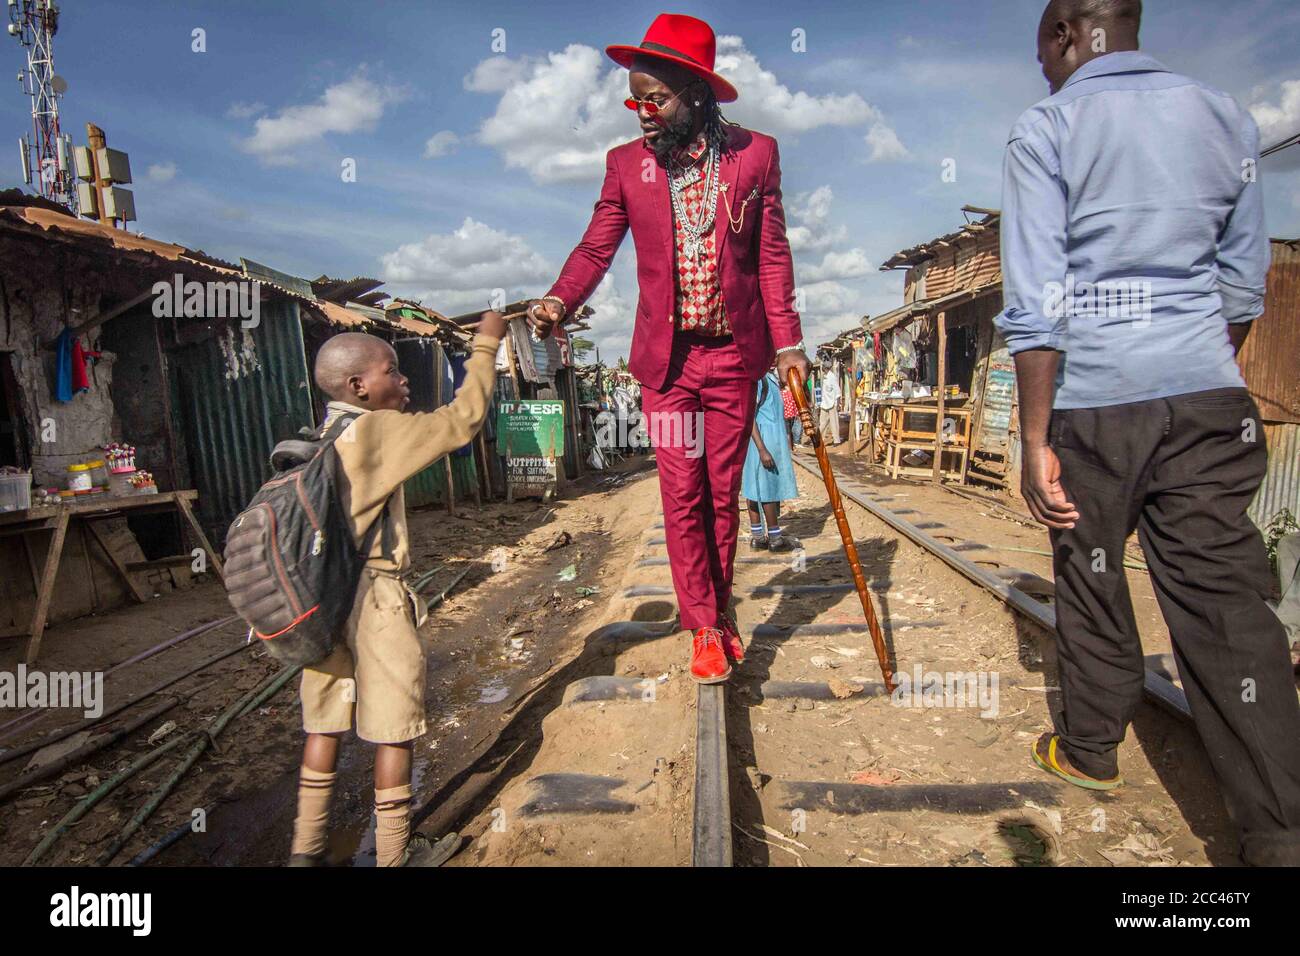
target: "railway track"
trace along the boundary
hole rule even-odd
[[[788,525],[803,542],[803,553],[780,555],[749,551],[744,533],[736,567],[736,612],[750,652],[729,683],[697,687],[692,863],[699,866],[878,863],[881,849],[896,862],[989,865],[999,862],[1106,862],[1103,844],[1128,838],[1107,825],[1109,801],[1083,797],[1031,767],[1028,742],[1048,725],[1045,660],[1055,624],[1048,583],[1020,570],[975,563],[966,554],[981,548],[905,507],[890,510],[888,499],[850,481],[839,483],[843,497],[857,506],[853,521],[869,587],[882,610],[888,643],[904,684],[903,707],[887,694],[878,676],[867,631],[829,509],[805,508]],[[1147,671],[1146,698],[1177,722],[1190,719],[1182,691],[1155,660]],[[1061,835],[1082,820],[1096,837],[1072,855],[1062,850]],[[628,598],[671,594],[670,588],[645,584],[627,591]],[[942,676],[949,697],[924,696],[930,674]],[[1015,612],[1008,616],[970,594],[970,584]],[[1168,834],[1148,833],[1139,826],[1140,844],[1153,850]],[[797,454],[796,462],[820,485],[815,459]],[[963,590],[937,567],[940,562],[968,584]],[[647,556],[645,567],[667,561]]]
[[[903,694],[886,693],[824,489],[808,458],[798,456],[801,499],[781,520],[804,544],[793,555],[750,550],[744,533],[735,565],[734,608],[748,651],[725,685],[695,685],[690,679],[668,563],[657,490],[650,481],[630,487],[623,512],[626,557],[600,625],[584,637],[582,656],[562,675],[563,699],[543,713],[541,740],[525,771],[510,779],[468,830],[477,832],[465,865],[799,866],[1227,863],[1234,841],[1199,742],[1186,720],[1181,693],[1160,659],[1149,659],[1148,698],[1119,754],[1128,786],[1113,793],[1087,793],[1057,781],[1032,765],[1029,746],[1051,723],[1056,697],[1050,582],[993,560],[1015,560],[907,507],[907,492],[840,482],[848,516]]]

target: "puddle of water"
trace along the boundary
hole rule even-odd
[[[485,704],[497,703],[505,699],[510,689],[502,679],[493,679],[480,687],[478,702]]]

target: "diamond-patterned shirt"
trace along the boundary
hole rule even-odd
[[[731,335],[719,278],[715,231],[711,229],[703,236],[698,260],[689,259],[684,253],[688,234],[675,219],[674,230],[676,268],[674,324],[677,329],[710,336]],[[702,134],[690,147],[678,153],[677,162],[698,170],[700,175],[682,190],[682,203],[689,221],[698,222],[708,185],[703,174],[706,145]]]

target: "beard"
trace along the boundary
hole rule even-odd
[[[661,125],[659,134],[650,145],[660,165],[666,165],[669,158],[675,150],[687,146],[692,140],[691,130],[693,116],[689,111],[681,110],[673,122]]]

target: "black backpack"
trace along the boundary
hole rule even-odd
[[[362,571],[380,526],[388,531],[387,506],[366,533],[361,549],[354,547],[347,514],[340,493],[341,468],[334,442],[358,415],[342,415],[326,428],[312,432],[304,429],[304,439],[279,442],[270,457],[276,475],[264,484],[229,528],[225,552],[225,585],[231,605],[250,627],[250,633],[263,639],[270,654],[288,664],[311,665],[331,653],[351,610]]]

